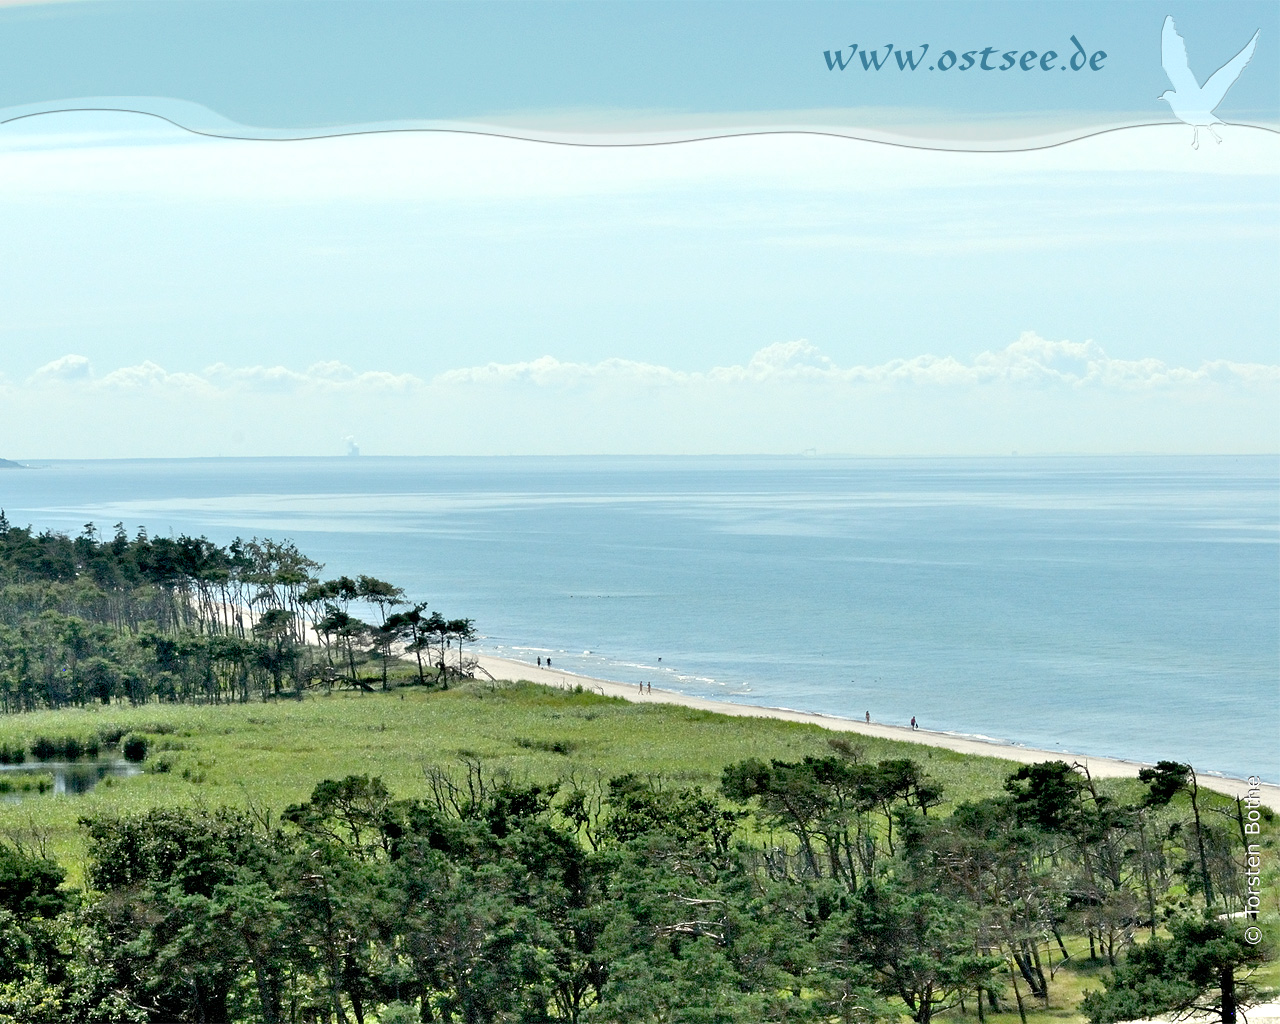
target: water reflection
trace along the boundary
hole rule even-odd
[[[3,795],[7,800],[16,800],[40,793],[39,788],[19,789],[19,779],[13,776],[33,776],[44,775],[53,777],[51,790],[54,795],[81,795],[91,790],[98,782],[107,777],[127,777],[141,773],[140,765],[118,757],[83,758],[75,761],[37,761],[14,765],[0,765],[0,780],[11,778],[14,784],[13,790]]]

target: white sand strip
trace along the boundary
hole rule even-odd
[[[582,686],[608,696],[621,697],[630,701],[674,704],[739,717],[766,717],[815,725],[835,731],[849,732],[943,748],[967,754],[992,757],[1023,763],[1059,760],[1086,766],[1092,775],[1100,777],[1136,777],[1145,764],[1112,758],[1092,757],[1025,747],[919,729],[865,722],[822,714],[717,701],[654,688],[651,694],[640,695],[637,685],[593,678],[553,668],[542,668],[522,662],[480,654],[476,656],[479,665],[497,680],[523,680],[558,687]],[[1251,785],[1244,780],[1198,774],[1199,785],[1232,796],[1247,796]],[[1264,783],[1258,787],[1261,803],[1280,811],[1280,786]]]

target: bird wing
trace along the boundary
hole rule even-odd
[[[1254,52],[1260,32],[1258,29],[1247,45],[1234,57],[1207,80],[1202,91],[1202,96],[1206,103],[1207,108],[1210,112],[1220,103],[1229,89],[1249,62]]]
[[[1199,91],[1200,87],[1189,67],[1185,42],[1176,29],[1172,15],[1167,15],[1164,21],[1161,34],[1161,56],[1162,66],[1175,91],[1186,97],[1190,97]]]

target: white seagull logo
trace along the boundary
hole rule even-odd
[[[1174,88],[1163,93],[1159,98],[1167,101],[1176,117],[1194,128],[1192,147],[1198,149],[1199,129],[1206,128],[1220,144],[1221,140],[1212,126],[1223,123],[1213,112],[1252,57],[1261,30],[1256,31],[1253,37],[1239,53],[1217,71],[1201,86],[1189,68],[1185,42],[1176,29],[1172,16],[1166,16],[1161,33],[1161,56],[1163,69]]]

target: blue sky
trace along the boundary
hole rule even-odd
[[[1083,113],[1105,121],[1120,113],[1169,120],[1168,110],[1151,102],[1167,85],[1153,60],[1164,15],[1173,14],[1190,44],[1191,67],[1203,78],[1236,53],[1257,28],[1264,32],[1250,72],[1231,92],[1221,111],[1228,120],[1280,120],[1280,10],[1271,2],[954,2],[950,0],[866,3],[814,2],[527,2],[278,2],[274,0],[188,0],[169,4],[105,2],[15,4],[0,11],[0,106],[91,96],[164,96],[198,103],[237,123],[278,128],[413,119],[481,119],[569,110],[679,114],[894,108],[908,121],[924,110],[975,116]],[[821,54],[850,45],[969,49],[1070,50],[1073,33],[1090,52],[1109,54],[1100,73],[832,74]]]
[[[202,139],[138,116],[70,113],[0,126],[0,456],[24,458],[244,454],[340,454],[351,437],[369,454],[794,451],[882,454],[1277,450],[1280,134],[1236,125],[1195,151],[1182,124],[1136,128],[1033,153],[940,153],[796,134],[633,149],[565,147],[511,139],[417,133],[274,142]],[[1072,117],[1167,121],[1157,36],[1165,8],[1146,5],[796,5],[783,32],[779,5],[180,5],[70,4],[0,10],[0,89],[22,104],[66,90],[165,94],[249,123],[296,127],[319,120],[472,117],[590,107],[597,126],[646,108],[706,113],[816,109],[831,79],[796,70],[786,55],[841,43],[835,24],[941,39],[1094,35],[1116,56],[1108,89],[1077,85]],[[1230,94],[1243,120],[1274,121],[1274,6],[1170,4],[1192,54],[1217,67],[1262,26],[1257,56]],[[1061,90],[921,92],[921,81],[902,74],[863,101],[908,120],[924,111],[952,126],[1065,111]],[[475,79],[450,75],[441,55],[519,36],[520,54]],[[640,40],[627,57],[552,74],[549,53],[597,54],[608,35]],[[299,54],[324,54],[325,82],[305,76]],[[35,60],[32,40],[57,41],[60,63]],[[434,91],[406,84],[411,53]],[[188,48],[169,52],[181,23]]]

